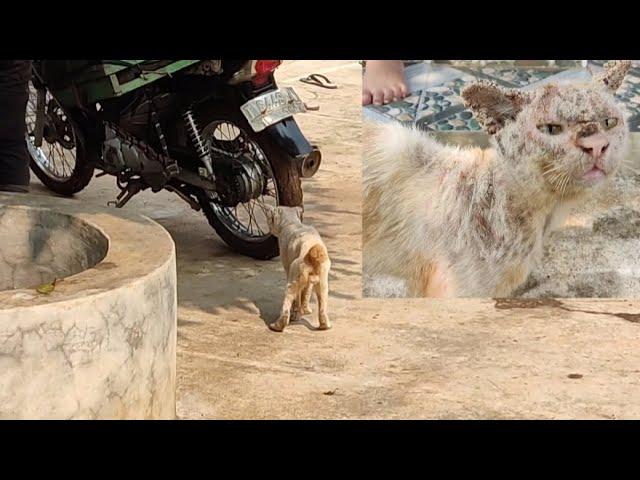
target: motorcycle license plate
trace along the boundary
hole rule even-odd
[[[291,87],[287,87],[268,92],[250,100],[241,106],[241,110],[247,120],[255,132],[259,132],[272,125],[280,121],[297,113],[302,113],[307,111],[305,104]]]

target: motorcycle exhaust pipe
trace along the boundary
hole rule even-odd
[[[309,178],[313,176],[318,170],[321,164],[321,153],[317,147],[313,147],[311,152],[309,154],[302,156],[296,158],[299,175],[303,178]]]

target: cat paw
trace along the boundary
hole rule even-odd
[[[325,318],[321,320],[318,328],[320,330],[327,330],[332,328],[332,324],[329,318]]]
[[[314,312],[313,311],[311,307],[307,305],[302,307],[301,312],[304,315],[310,314]]]
[[[280,319],[275,322],[268,324],[268,328],[276,332],[281,332],[285,329],[286,325],[286,323]]]

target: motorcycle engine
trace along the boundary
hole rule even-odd
[[[150,158],[143,148],[132,141],[128,139],[118,135],[114,129],[107,125],[105,128],[105,139],[102,146],[102,166],[107,173],[117,176],[121,172],[127,171],[133,174],[137,174],[155,191],[160,189],[167,183],[167,177],[164,166],[160,162],[155,159]]]
[[[266,189],[266,183],[265,173],[262,166],[251,157],[243,154],[236,157],[231,157],[221,156],[214,159],[213,165],[216,181],[216,190],[221,204],[227,207],[234,207],[240,203],[244,203],[257,198],[264,194]]]

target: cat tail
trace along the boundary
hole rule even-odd
[[[312,267],[314,271],[318,271],[321,265],[325,263],[329,258],[326,249],[319,245],[314,245],[308,251],[304,258],[304,262]]]

